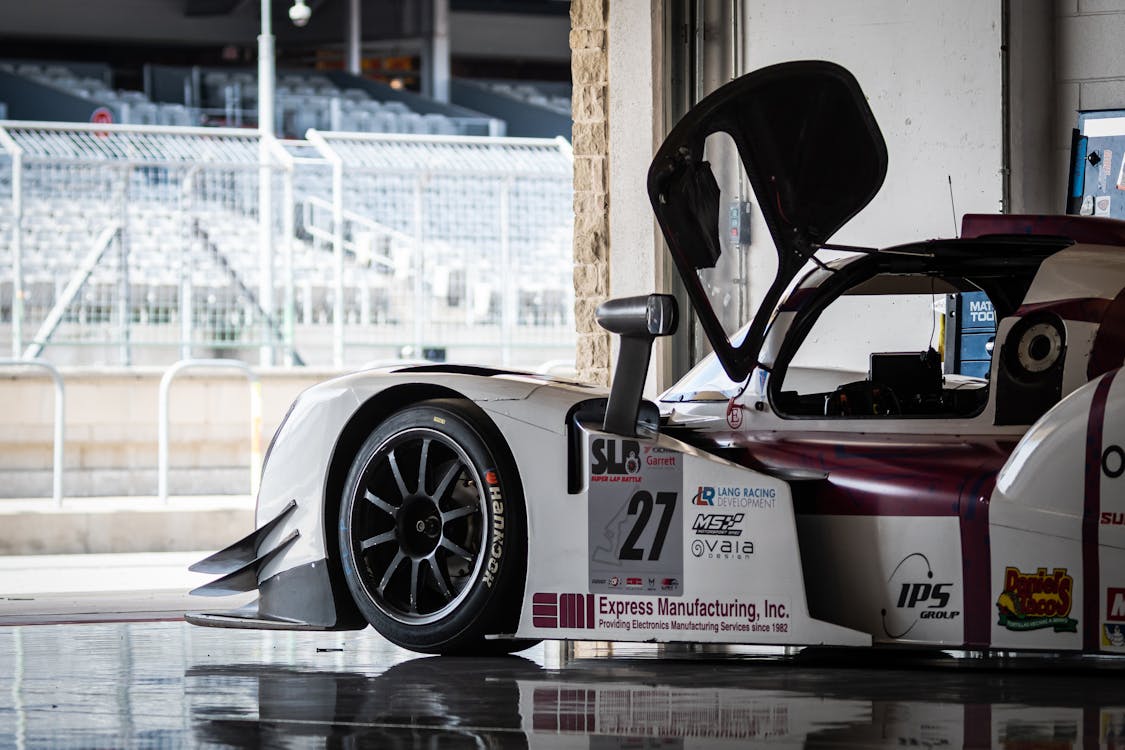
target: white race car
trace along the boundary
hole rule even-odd
[[[700,102],[669,134],[649,172],[649,194],[692,304],[715,352],[655,404],[641,398],[652,340],[676,329],[676,301],[665,294],[606,302],[598,320],[622,339],[612,390],[481,367],[434,365],[350,374],[311,388],[298,398],[269,446],[251,535],[193,567],[222,576],[194,593],[213,595],[258,590],[257,601],[237,611],[187,615],[194,624],[221,627],[329,630],[372,626],[394,643],[421,652],[513,651],[541,638],[790,645],[906,644],[917,647],[1125,653],[1125,376],[1125,221],[1071,216],[965,216],[961,237],[879,249],[832,246],[827,240],[875,196],[887,169],[886,147],[858,84],[845,69],[820,61],[766,67],[732,82]],[[751,324],[729,337],[699,276],[721,256],[719,190],[703,151],[706,137],[721,130],[732,138],[777,248],[779,271]],[[949,324],[966,295],[984,293],[997,324],[981,337],[978,374],[955,371],[952,347],[872,352],[883,330],[918,320],[932,343],[938,318]],[[816,352],[840,345],[830,327],[878,297],[881,318],[844,350],[868,363],[868,369],[816,367]],[[895,305],[913,295],[925,299],[924,316]],[[931,302],[949,302],[935,318]]]

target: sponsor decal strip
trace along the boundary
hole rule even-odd
[[[1083,651],[1097,651],[1100,646],[1100,604],[1101,600],[1098,551],[1100,511],[1101,507],[1100,492],[1102,469],[1102,448],[1105,411],[1110,388],[1116,375],[1114,371],[1099,382],[1092,400],[1088,422],[1085,469],[1084,508],[1082,531],[1083,555],[1083,598],[1085,613],[1085,622],[1083,626]]]
[[[1012,631],[1019,632],[1051,628],[1056,632],[1077,632],[1078,621],[1070,617],[1074,592],[1074,581],[1066,568],[1056,568],[1049,570],[1044,567],[1037,568],[1034,573],[1026,573],[1017,567],[1005,567],[1003,589],[996,602],[998,610],[998,625]]]

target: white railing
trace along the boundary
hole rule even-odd
[[[52,496],[56,506],[61,506],[63,498],[63,478],[65,455],[65,425],[66,417],[64,381],[58,369],[52,363],[38,359],[29,359],[12,358],[8,359],[0,359],[0,367],[29,367],[45,371],[53,381],[54,389],[53,451],[52,472]]]
[[[262,468],[262,399],[260,378],[245,362],[227,359],[194,360],[179,360],[163,374],[159,387],[158,404],[158,498],[160,503],[167,503],[169,495],[169,450],[170,438],[169,397],[171,385],[177,376],[189,369],[216,369],[237,370],[244,374],[249,383],[250,403],[249,413],[250,435],[250,495],[256,496]]]
[[[236,357],[267,364],[331,364],[340,367],[446,347],[450,358],[533,368],[545,360],[573,357],[571,154],[565,141],[482,137],[343,134],[309,131],[307,141],[262,140],[256,131],[180,127],[11,122],[0,122],[0,341],[18,358],[30,347],[47,358],[64,351],[66,362],[100,364],[165,364],[175,358]],[[120,228],[105,245],[96,230],[112,225]]]

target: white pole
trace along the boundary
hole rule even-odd
[[[430,95],[439,102],[449,103],[450,99],[450,76],[449,7],[449,0],[433,0],[433,32],[431,47],[429,77],[431,81]]]
[[[275,53],[271,14],[271,0],[261,0],[261,33],[258,38],[259,44],[258,92],[259,96],[258,122],[260,135],[259,152],[259,259],[260,269],[259,302],[264,315],[261,324],[260,364],[267,367],[273,365],[273,333],[270,321],[274,314],[273,243],[273,204],[270,144],[274,136]]]
[[[353,75],[361,75],[361,19],[360,0],[348,0],[347,43],[347,51],[346,68],[347,72]]]

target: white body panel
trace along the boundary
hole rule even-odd
[[[577,495],[558,497],[529,509],[531,550],[519,637],[613,640],[644,640],[776,644],[868,645],[868,635],[809,618],[794,513],[789,488],[784,482],[719,459],[666,436],[635,440],[648,457],[655,448],[662,459],[676,454],[683,465],[676,502],[682,512],[681,528],[671,527],[662,554],[682,545],[682,593],[665,593],[663,589],[676,589],[675,578],[664,573],[650,579],[645,571],[622,562],[617,582],[604,584],[620,593],[589,593],[598,586],[589,572],[596,553],[587,541],[600,533],[590,511],[591,480]],[[659,484],[664,467],[648,467],[643,460],[636,471],[622,476],[607,496],[625,508],[631,496]],[[727,516],[738,536],[703,535],[696,532],[697,518],[706,514]],[[653,523],[637,537],[637,544],[651,554]],[[715,490],[714,505],[700,505],[693,501],[704,487]],[[589,438],[622,442],[621,437],[593,431]],[[587,461],[583,474],[589,481],[591,465]],[[577,612],[565,613],[566,607],[577,607]]]

